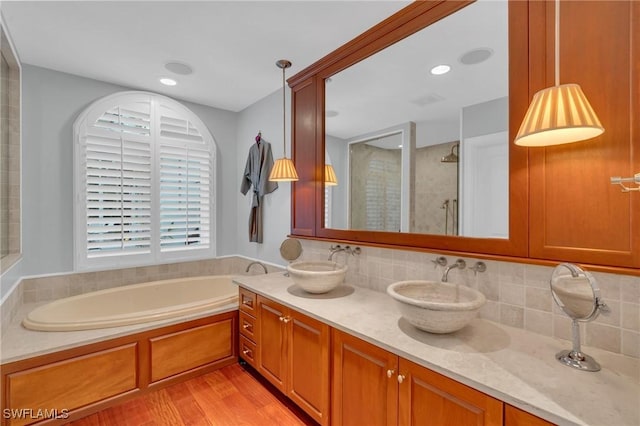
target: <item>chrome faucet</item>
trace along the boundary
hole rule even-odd
[[[447,282],[448,278],[448,274],[451,269],[465,269],[466,267],[466,262],[462,259],[458,259],[456,262],[446,267],[444,271],[443,275],[441,279],[442,282]]]
[[[339,252],[346,251],[346,250],[348,247],[348,246],[344,248],[339,245],[335,245],[337,246],[331,246],[330,249],[330,253],[328,257],[328,260],[331,261],[334,255],[335,254]]]
[[[245,272],[249,272],[251,266],[256,265],[256,264],[261,266],[264,270],[265,275],[266,274],[268,273],[267,268],[264,264],[258,261],[254,261],[250,263],[249,264],[246,269]]]
[[[362,252],[361,251],[360,247],[351,248],[350,246],[341,247],[340,245],[335,245],[337,246],[331,246],[330,249],[330,253],[328,259],[330,261],[331,261],[335,253],[340,252],[344,252],[348,254],[354,255],[358,255]]]

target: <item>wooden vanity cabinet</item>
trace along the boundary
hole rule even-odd
[[[333,329],[332,334],[333,347],[332,368],[332,425],[397,425],[398,394],[397,381],[398,356],[346,333]]]
[[[399,425],[425,425],[429,426],[458,425],[498,426],[503,424],[503,402],[433,371],[400,357],[398,373],[399,405]]]
[[[554,424],[547,421],[510,405],[504,403],[505,407],[504,411],[505,415],[504,424],[506,426],[553,426]]]
[[[400,357],[355,337],[334,329],[333,334],[332,417],[332,425],[430,425],[437,426],[459,424],[498,426],[503,425],[503,402]]]
[[[257,321],[259,336],[257,342],[257,369],[262,375],[319,423],[323,425],[329,424],[329,375],[330,359],[329,355],[330,339],[330,329],[328,325],[300,313],[264,297],[257,295]]]

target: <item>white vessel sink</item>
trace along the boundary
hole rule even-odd
[[[486,302],[485,296],[477,290],[465,286],[443,282],[418,280],[414,281],[401,281],[390,285],[387,289],[388,294],[395,299],[402,316],[410,323],[420,329],[428,332],[441,334],[454,332],[464,327],[475,317],[478,311]]]
[[[340,265],[335,262],[329,261],[302,261],[289,264],[286,268],[294,282],[307,292],[317,294],[329,292],[335,288],[343,282],[346,274],[347,269],[347,265]]]

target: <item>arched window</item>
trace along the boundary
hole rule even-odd
[[[215,256],[215,142],[203,122],[191,111],[176,101],[160,95],[144,92],[120,92],[98,100],[79,115],[74,125],[75,261],[76,269],[152,264],[167,261]]]

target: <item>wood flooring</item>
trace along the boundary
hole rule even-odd
[[[284,426],[312,425],[316,424],[283,396],[270,388],[269,384],[259,380],[238,364],[234,364],[208,374],[174,385],[147,394],[70,423],[74,426],[152,426],[160,425],[185,426],[215,425],[226,426],[267,426],[271,425]]]

